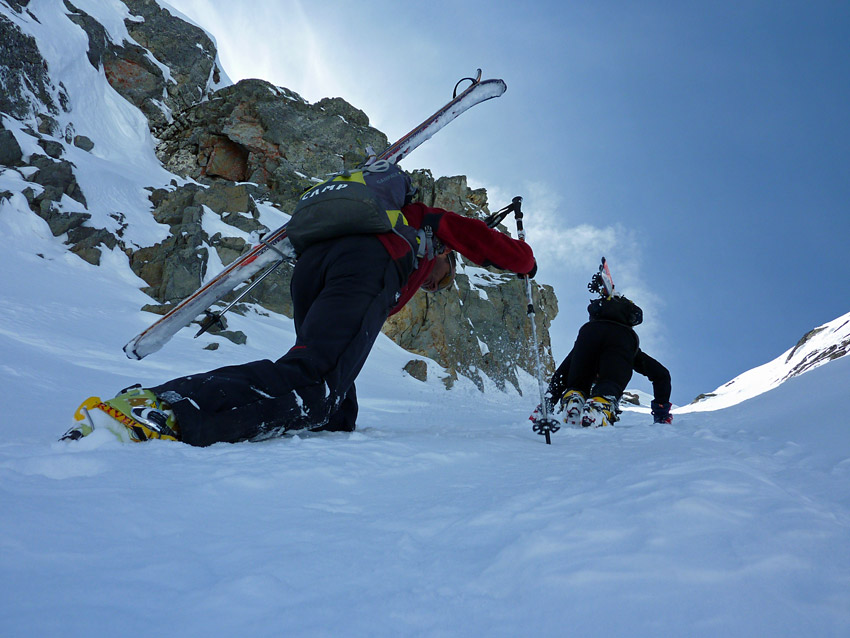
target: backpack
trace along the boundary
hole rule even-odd
[[[623,296],[614,296],[614,297],[598,299],[593,300],[588,307],[588,312],[591,320],[606,320],[611,321],[632,327],[639,325],[643,319],[643,314],[642,309],[630,300]]]
[[[380,160],[370,165],[341,173],[311,188],[301,196],[287,225],[287,235],[298,254],[314,243],[353,234],[374,234],[394,232],[403,237],[416,251],[418,230],[410,227],[401,211],[412,191],[410,177],[395,165],[384,160]]]

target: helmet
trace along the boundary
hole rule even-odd
[[[456,276],[456,254],[452,250],[448,250],[436,256],[434,260],[435,263],[429,276],[421,286],[426,292],[435,293],[445,289],[451,286]]]

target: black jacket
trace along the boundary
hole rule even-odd
[[[667,368],[650,356],[638,349],[633,362],[633,370],[649,379],[652,384],[654,398],[657,402],[664,403],[669,402],[671,393],[671,376]],[[567,390],[567,382],[572,352],[562,361],[552,378],[545,396],[552,398],[553,403],[561,398]]]

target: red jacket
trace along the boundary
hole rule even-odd
[[[409,224],[417,230],[428,224],[435,234],[447,247],[460,253],[473,262],[482,266],[491,266],[521,274],[528,274],[534,267],[534,255],[529,245],[490,228],[481,220],[465,217],[450,211],[426,206],[420,203],[413,203],[404,207],[402,211]],[[428,277],[434,266],[434,260],[421,259],[417,268],[412,272],[401,290],[398,302],[390,314],[395,314],[408,302]],[[385,233],[377,236],[393,259],[400,262],[409,260],[412,249],[410,244],[397,234]]]

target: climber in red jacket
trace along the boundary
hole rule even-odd
[[[179,378],[149,389],[133,387],[109,402],[112,406],[138,404],[131,418],[143,425],[144,437],[180,440],[198,446],[272,437],[297,429],[354,431],[358,408],[354,383],[387,317],[401,309],[420,287],[433,292],[452,284],[456,250],[474,263],[533,276],[537,266],[529,245],[490,228],[482,221],[412,202],[400,209],[413,235],[424,228],[433,244],[430,254],[417,257],[417,243],[395,232],[367,235],[348,235],[312,244],[301,253],[294,269],[291,286],[297,342],[280,359],[255,361]]]

